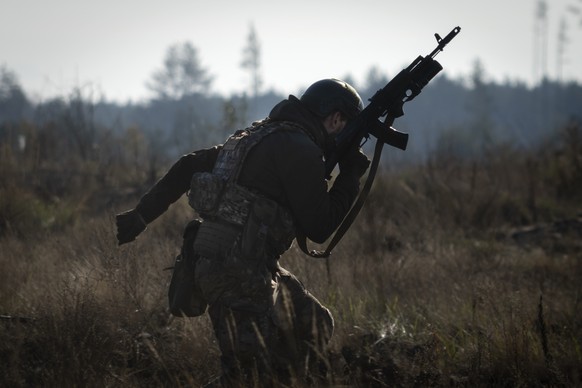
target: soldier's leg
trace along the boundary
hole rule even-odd
[[[286,362],[294,367],[293,373],[301,375],[306,373],[325,374],[325,367],[327,354],[327,345],[333,333],[333,318],[329,310],[320,303],[312,294],[308,292],[300,281],[293,275],[285,270],[280,270],[279,275],[277,298],[275,302],[274,315],[279,339],[276,349],[277,360],[279,364]]]
[[[221,362],[224,375],[222,379],[234,383],[222,385],[231,386],[253,386],[256,380],[270,380],[270,351],[274,324],[272,320],[274,281],[266,282],[260,272],[246,272],[242,270],[236,272],[230,267],[225,267],[221,261],[213,260],[206,260],[202,258],[197,265],[197,280],[209,303],[208,312],[212,322],[214,331],[221,353]]]
[[[269,315],[233,309],[217,303],[209,307],[209,313],[215,334],[221,353],[221,362],[223,373],[223,379],[228,382],[226,386],[253,386],[271,378],[271,366],[268,345],[269,339],[273,330],[273,325]]]

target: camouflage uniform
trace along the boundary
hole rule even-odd
[[[200,257],[196,265],[196,281],[209,305],[208,310],[221,351],[225,382],[246,381],[257,371],[260,375],[300,375],[306,370],[314,368],[333,332],[333,319],[328,309],[309,293],[298,279],[279,265],[279,257],[289,246],[296,228],[301,229],[310,240],[321,243],[329,237],[348,211],[358,192],[359,176],[340,172],[330,190],[327,189],[323,157],[327,136],[320,119],[304,108],[295,97],[291,96],[273,108],[268,119],[259,125],[278,128],[262,138],[244,157],[244,163],[237,169],[235,184],[269,203],[276,203],[278,214],[273,233],[266,233],[262,246],[250,245],[244,231],[249,228],[245,219],[241,225],[216,210],[223,199],[219,199],[213,211],[199,211],[204,219],[195,246]],[[190,177],[202,175],[221,169],[223,145],[183,156],[154,187],[142,199],[136,208],[147,224],[164,212],[169,205],[190,189]],[[200,180],[192,179],[192,193]],[[212,243],[212,236],[216,237],[216,243]]]

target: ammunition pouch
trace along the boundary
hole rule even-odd
[[[193,174],[190,184],[191,188],[188,194],[189,205],[200,214],[207,214],[215,211],[218,205],[221,196],[225,186],[225,180],[218,175],[206,172],[202,172]]]
[[[206,220],[200,225],[197,236],[193,244],[193,248],[196,254],[209,258],[224,259],[232,255],[248,260],[254,260],[266,257],[277,257],[289,248],[294,238],[292,219],[287,214],[284,208],[278,205],[275,201],[262,197],[257,197],[244,213],[248,214],[247,219],[242,226],[236,225],[232,222],[226,222],[222,220],[210,219]],[[237,215],[244,212],[236,212]]]
[[[228,184],[224,191],[215,215],[218,218],[239,226],[244,226],[249,217],[252,205],[259,196],[258,194],[244,187],[237,184]]]
[[[270,256],[278,256],[288,249],[294,237],[293,221],[290,213],[276,202],[260,195],[249,189],[235,183],[226,182],[215,174],[202,172],[194,174],[191,181],[191,187],[188,195],[190,204],[204,219],[193,247],[196,253],[209,258],[224,258],[230,254],[235,247],[235,243],[239,241],[240,257],[247,258]],[[242,231],[242,238],[237,239]]]
[[[203,172],[193,174],[191,181],[191,187],[188,195],[189,201],[189,205],[201,215],[205,219],[209,218],[223,220],[234,225],[243,226],[248,218],[251,204],[257,196],[257,194],[246,188],[235,183],[227,182],[217,175],[210,173]]]

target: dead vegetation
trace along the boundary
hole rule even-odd
[[[308,259],[293,247],[281,263],[293,272],[332,310],[336,323],[324,386],[577,386],[582,384],[582,315],[580,305],[582,293],[582,227],[582,149],[579,126],[572,125],[561,132],[562,143],[531,154],[501,147],[478,161],[437,154],[421,166],[383,172],[375,184],[366,207],[328,262]],[[115,243],[113,214],[134,204],[142,175],[123,175],[123,160],[107,164],[107,168],[95,168],[92,161],[76,164],[76,171],[94,171],[59,188],[50,189],[29,159],[2,150],[0,196],[0,351],[0,386],[119,386],[200,386],[219,372],[218,353],[208,318],[171,319],[167,309],[166,293],[170,274],[162,269],[170,265],[179,248],[182,228],[193,214],[182,200],[151,226],[135,243],[118,248]]]

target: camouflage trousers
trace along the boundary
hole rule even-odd
[[[255,276],[241,278],[240,267],[235,276],[218,262],[209,259],[201,258],[197,265],[197,277],[202,290],[209,302],[209,314],[221,353],[221,361],[223,372],[222,385],[231,386],[262,386],[271,381],[278,381],[288,383],[325,374],[326,349],[333,332],[334,323],[330,311],[313,296],[293,274],[280,267],[271,272],[265,269],[254,271]]]

